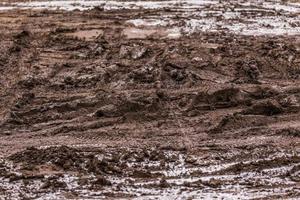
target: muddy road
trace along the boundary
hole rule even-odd
[[[184,1],[7,1],[0,4],[0,199],[300,199],[300,12],[300,1],[241,1],[201,1],[188,0]]]

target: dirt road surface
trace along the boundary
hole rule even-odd
[[[300,199],[300,1],[227,0],[141,1],[30,1],[12,0],[0,2],[0,199],[213,199]]]

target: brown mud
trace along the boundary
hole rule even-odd
[[[150,17],[155,12],[168,12],[168,10],[104,10],[98,7],[92,10],[67,12],[60,10],[15,10],[0,13],[0,199],[196,199],[300,199],[300,40],[299,36],[248,36],[222,32],[200,32],[173,38],[164,27],[134,31],[135,27],[126,22],[136,16]]]

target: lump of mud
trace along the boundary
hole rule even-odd
[[[118,112],[119,114],[117,107],[115,105],[111,104],[103,106],[100,109],[95,112],[95,116],[100,118],[101,117],[115,117],[119,115]]]
[[[170,185],[165,178],[164,178],[160,180],[159,186],[162,188],[166,188],[170,187]]]
[[[289,176],[291,180],[296,182],[300,182],[300,165],[297,165],[295,166],[289,171],[287,175]]]
[[[224,108],[233,107],[237,106],[241,104],[248,104],[248,99],[242,93],[239,88],[235,88],[229,87],[231,88],[226,88],[218,90],[215,91],[211,93],[205,92],[201,92],[194,96],[188,106],[188,111],[193,110],[209,110],[217,108]]]
[[[0,176],[3,176],[7,174],[7,171],[5,165],[1,160],[0,163]]]
[[[30,175],[22,174],[11,173],[10,175],[9,173],[9,181],[12,182],[20,180],[28,180],[39,179],[43,179],[44,177],[44,175],[38,175],[40,174],[35,175],[35,174]]]
[[[151,94],[137,93],[131,93],[127,95],[114,96],[116,97],[110,99],[111,104],[104,105],[99,108],[94,114],[94,116],[99,118],[104,117],[118,117],[123,116],[128,117],[132,117],[134,118],[138,116],[145,116],[145,114],[153,113],[158,111],[158,106],[159,108],[160,103],[159,99],[155,93]]]
[[[27,37],[31,34],[30,33],[28,30],[24,30],[14,36],[15,39],[20,39],[26,37]]]
[[[137,45],[132,46],[122,45],[119,52],[119,56],[122,58],[133,59],[135,60],[143,58],[146,54],[148,50],[147,48],[143,46]]]
[[[113,184],[111,182],[104,177],[102,176],[97,176],[95,182],[94,180],[93,185],[98,186],[110,186]]]
[[[248,59],[248,60],[243,61],[237,64],[239,65],[238,70],[245,78],[244,82],[253,83],[259,83],[258,80],[261,73],[258,67],[259,64],[258,64],[256,60],[252,59]]]
[[[29,38],[31,34],[28,30],[22,30],[22,31],[15,35],[14,38],[14,42],[15,44],[12,49],[11,47],[11,52],[19,51],[23,48],[21,47],[27,47],[29,43]]]
[[[295,156],[289,157],[276,157],[271,159],[267,159],[249,162],[247,163],[241,162],[228,167],[218,172],[221,174],[228,172],[234,174],[236,174],[249,171],[261,171],[265,169],[271,169],[276,167],[280,167],[290,165],[294,163],[299,163],[300,159],[300,157],[296,155]]]
[[[242,99],[240,89],[236,88],[228,88],[220,90],[219,90],[215,92],[209,96],[209,101],[216,105],[217,106],[225,107],[230,106],[234,106],[238,105],[238,103],[242,101]]]
[[[58,180],[60,178],[56,176],[52,176],[54,177],[50,177],[47,179],[46,180],[40,188],[41,189],[51,189],[55,190],[62,189],[67,187],[67,184],[65,182]]]
[[[155,150],[151,152],[149,156],[149,160],[154,161],[165,160],[167,159],[165,155],[162,151],[157,151]]]
[[[221,186],[222,185],[222,181],[218,179],[212,178],[208,181],[203,181],[202,184],[208,186],[209,187],[216,188]]]
[[[267,122],[263,119],[266,117],[262,116],[258,117],[259,116],[252,116],[242,115],[239,113],[233,113],[235,114],[231,114],[223,116],[217,124],[209,129],[209,133],[215,134],[216,133],[221,133],[225,131],[230,131],[239,129],[243,128],[247,128],[253,126],[255,126],[260,127],[265,125],[266,123]]]
[[[170,75],[172,79],[178,82],[183,81],[187,76],[186,72],[183,70],[176,69],[172,69],[170,72]]]
[[[183,55],[176,54],[172,54],[168,56],[165,60],[165,69],[182,69],[187,68],[190,63],[190,60],[188,58],[181,56]]]
[[[287,136],[296,137],[300,137],[300,129],[298,128],[294,128],[290,127],[292,128],[287,128],[279,130],[276,132],[277,134]]]
[[[106,159],[99,160],[94,156],[92,154],[88,160],[87,158],[86,167],[89,173],[90,172],[97,174],[122,174],[122,172],[118,166],[116,165],[119,163],[114,163],[110,162]]]
[[[273,97],[279,94],[280,92],[274,88],[273,87],[265,86],[256,86],[258,87],[250,88],[247,92],[251,98],[257,99],[261,99]]]
[[[263,100],[265,101],[261,101],[257,102],[249,108],[244,111],[243,114],[261,115],[263,115],[270,116],[279,114],[283,112],[283,109],[281,105],[275,100]]]
[[[22,96],[20,98],[19,97],[15,104],[15,108],[20,108],[30,103],[30,100],[31,102],[33,98],[34,100],[35,94],[33,93],[26,93],[22,94]]]
[[[81,158],[83,158],[83,154],[77,151],[76,149],[65,146],[60,146],[62,147],[52,147],[45,149],[38,149],[33,147],[29,148],[24,151],[14,154],[9,157],[9,159],[17,163],[23,163],[36,166],[37,165],[41,165],[49,162],[65,170],[77,170],[82,168],[81,164],[85,161]]]
[[[158,77],[158,72],[153,67],[149,66],[144,66],[129,73],[128,77],[131,79],[132,79],[137,82],[144,83],[153,83],[156,79],[157,75]]]
[[[132,176],[132,177],[139,178],[152,178],[153,176],[150,171],[142,170],[134,170]]]
[[[121,112],[126,113],[136,113],[144,111],[152,112],[156,112],[158,110],[159,106],[159,100],[157,96],[156,95],[148,94],[133,93],[126,97],[126,100],[122,100],[122,102],[120,102],[119,108]]]
[[[134,47],[131,52],[131,56],[134,60],[142,58],[147,52],[147,48],[140,46],[136,46],[138,47]]]
[[[19,81],[18,84],[21,87],[25,89],[32,89],[37,86],[45,84],[47,81],[44,79],[36,77],[30,76],[29,76],[25,78],[24,79]]]
[[[185,162],[189,164],[195,164],[197,162],[197,158],[193,156],[190,155],[185,158]]]

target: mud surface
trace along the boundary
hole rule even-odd
[[[214,199],[300,199],[300,72],[299,3],[295,1],[251,1],[251,5],[246,5],[248,1],[186,1],[184,5],[166,1],[155,1],[109,2],[95,6],[92,1],[81,1],[71,5],[75,8],[54,5],[39,7],[46,2],[10,1],[1,5],[0,20],[0,199]],[[199,22],[192,30],[188,24],[193,16],[204,23],[212,19],[218,21],[219,25],[213,21],[209,29]],[[234,29],[238,18],[240,24],[249,24],[249,20],[257,19],[244,29]],[[274,26],[262,25],[262,20],[268,18],[272,24],[276,19],[279,23]],[[235,18],[226,19],[228,12],[237,14]]]

